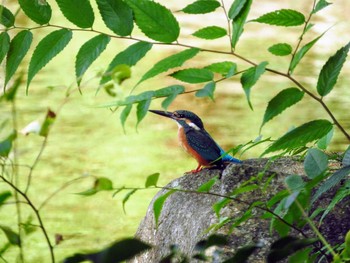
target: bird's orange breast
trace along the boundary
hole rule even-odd
[[[197,160],[198,164],[199,164],[203,166],[209,166],[210,164],[209,162],[202,158],[200,154],[199,154],[189,145],[187,140],[186,135],[183,128],[181,127],[179,127],[178,133],[178,137],[180,145],[184,150],[194,158]]]

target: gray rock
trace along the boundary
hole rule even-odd
[[[291,158],[283,158],[270,162],[266,159],[247,160],[242,164],[230,164],[222,171],[205,169],[196,174],[188,173],[170,183],[167,187],[186,189],[187,192],[176,192],[169,197],[164,204],[159,220],[159,224],[156,229],[153,211],[153,202],[161,195],[165,194],[168,190],[162,189],[154,198],[150,205],[146,215],[137,230],[136,237],[147,243],[151,244],[154,248],[129,261],[135,263],[143,263],[158,262],[170,253],[170,245],[176,245],[181,252],[188,256],[195,254],[196,243],[214,233],[228,235],[229,244],[222,248],[214,248],[210,250],[213,262],[221,262],[234,254],[237,249],[248,244],[261,243],[263,248],[257,250],[249,259],[249,262],[264,262],[270,245],[279,238],[278,233],[270,233],[270,220],[260,218],[266,211],[256,208],[251,209],[252,217],[235,228],[231,229],[232,223],[224,225],[217,230],[209,228],[213,225],[218,223],[218,218],[213,209],[213,204],[219,201],[248,180],[257,176],[261,179],[255,182],[261,186],[268,185],[264,191],[259,189],[239,195],[236,200],[231,202],[221,210],[221,218],[227,218],[238,219],[249,209],[250,205],[256,201],[266,201],[285,188],[284,179],[291,174],[297,174],[305,178],[303,164]],[[327,216],[319,228],[321,232],[332,245],[343,242],[345,235],[350,228],[350,210],[348,203],[350,198],[347,197]],[[193,193],[201,185],[216,176],[222,178],[209,190],[216,195]],[[315,202],[313,210],[319,207],[327,207],[339,186],[321,197],[319,201]],[[302,230],[304,237],[316,237],[306,224]],[[301,233],[293,229],[289,235],[303,237]],[[319,216],[314,220],[318,223]]]

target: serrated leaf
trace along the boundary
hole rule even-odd
[[[292,48],[289,44],[285,43],[277,43],[279,44],[272,45],[272,46],[268,48],[268,51],[274,55],[279,56],[286,56],[292,53]]]
[[[153,96],[158,98],[161,97],[165,97],[171,95],[175,93],[178,94],[184,92],[185,89],[184,86],[180,85],[172,85],[170,86],[156,90],[155,89],[154,94]]]
[[[318,198],[331,189],[335,186],[340,183],[341,179],[342,180],[350,174],[350,166],[345,166],[334,173],[325,181],[321,184],[321,185],[317,190],[315,194],[312,198],[311,203],[314,203]]]
[[[263,15],[256,19],[252,20],[253,21],[261,23],[269,24],[270,25],[283,26],[287,27],[292,26],[298,26],[304,24],[305,20],[305,16],[301,13],[297,11],[289,9],[280,9]]]
[[[235,63],[228,61],[222,61],[224,62],[219,62],[211,64],[205,67],[205,69],[208,69],[212,71],[213,72],[218,73],[224,76],[226,76],[230,73],[232,74],[231,76],[235,74],[236,72],[237,67],[236,63]]]
[[[197,55],[200,50],[196,48],[190,48],[165,58],[159,61],[149,70],[143,75],[141,79],[138,83],[137,85],[146,80],[155,76],[172,68],[179,67],[183,65],[183,63]]]
[[[4,232],[10,244],[11,243],[13,245],[21,246],[20,237],[17,233],[16,233],[9,227],[2,225],[0,225],[0,229]]]
[[[152,47],[152,44],[147,42],[140,41],[130,46],[123,51],[117,54],[114,58],[109,65],[100,82],[100,84],[103,84],[107,82],[111,79],[111,73],[116,66],[125,64],[126,65],[131,66],[129,67],[136,65],[137,62],[143,58]]]
[[[177,71],[171,74],[170,76],[187,83],[200,83],[207,82],[212,80],[214,76],[212,72],[211,71],[206,69],[192,68],[187,68],[189,69],[185,69]]]
[[[115,33],[120,36],[126,36],[130,35],[133,29],[134,24],[133,23],[133,16],[131,8],[122,0],[97,0],[98,7],[103,20],[107,27]]]
[[[65,258],[63,262],[68,263],[90,262],[99,263],[109,263],[124,262],[129,259],[131,259],[142,252],[147,250],[151,248],[151,246],[137,239],[133,238],[127,238],[122,240],[114,242],[113,244],[101,250],[96,252],[83,254],[81,253]]]
[[[32,1],[26,0],[20,0],[18,1],[20,5],[20,6],[26,15],[32,20],[36,23],[42,25],[49,23],[50,19],[51,19],[52,11],[50,5],[44,0],[30,0]]]
[[[102,34],[99,35],[94,37],[82,45],[76,57],[75,68],[76,76],[78,85],[80,85],[81,79],[83,75],[89,67],[99,56],[105,49],[108,44],[110,41],[110,37],[106,35]]]
[[[32,33],[28,30],[24,30],[20,32],[11,40],[10,47],[7,55],[6,64],[5,86],[6,86],[8,82],[16,71],[21,62],[28,51],[32,42],[33,37]]]
[[[309,149],[305,159],[304,162],[304,169],[308,177],[308,178],[312,179],[320,175],[327,170],[328,166],[328,156],[323,152],[317,149]]]
[[[337,51],[334,55],[330,57],[326,63],[322,68],[320,73],[319,76],[317,84],[317,90],[318,92],[322,97],[325,96],[332,90],[336,83],[341,70],[346,58],[349,51],[350,45],[350,41],[348,44]]]
[[[211,189],[215,184],[218,180],[218,179],[219,178],[215,177],[213,178],[199,186],[197,190],[195,191],[200,192],[209,192]]]
[[[164,204],[167,198],[172,194],[176,192],[176,191],[177,190],[174,189],[170,190],[166,193],[160,196],[154,201],[153,206],[153,211],[155,219],[155,222],[156,228],[158,227],[159,219]]]
[[[246,5],[247,0],[235,0],[232,4],[230,8],[228,13],[228,17],[233,20],[234,20],[244,7],[245,3]]]
[[[10,38],[7,32],[2,32],[0,35],[0,64],[6,55],[9,50],[10,46]]]
[[[250,93],[251,89],[256,83],[260,77],[265,71],[265,68],[268,63],[269,62],[261,62],[260,64],[254,67],[249,68],[248,70],[243,73],[240,80],[245,93],[247,98],[248,103],[251,109],[253,109],[250,99]]]
[[[319,36],[313,40],[306,44],[296,52],[296,53],[292,59],[291,63],[290,64],[289,72],[292,74],[295,68],[299,63],[304,56],[312,47],[325,33],[325,32]]]
[[[183,11],[184,13],[193,14],[203,14],[212,12],[216,10],[220,5],[220,4],[218,1],[214,0],[198,0],[188,5],[180,11]]]
[[[125,206],[126,203],[129,199],[138,189],[133,189],[127,193],[124,197],[122,201],[122,205],[124,213],[126,213]]]
[[[152,186],[157,186],[157,183],[160,175],[159,173],[155,173],[150,175],[149,175],[146,180],[145,185],[146,188],[148,188]]]
[[[91,5],[89,1],[90,0],[56,0],[57,3],[61,11],[66,18],[71,22],[77,26],[81,28],[91,28],[94,22],[94,13]]]
[[[293,88],[288,88],[283,90],[276,95],[275,97],[270,100],[266,109],[261,126],[260,130],[266,123],[278,115],[282,112],[289,107],[290,107],[298,102],[303,98],[304,94],[305,93],[301,91],[297,88],[295,88],[291,87]]]
[[[216,86],[216,84],[213,80],[205,85],[203,89],[198,90],[195,94],[196,97],[208,97],[212,100],[214,101],[214,93]]]
[[[329,5],[333,4],[331,3],[330,3],[325,0],[319,0],[316,5],[312,12],[314,14],[323,9]]]
[[[232,21],[232,32],[231,45],[234,50],[236,46],[240,37],[243,32],[247,17],[249,13],[252,2],[252,0],[246,0],[243,6],[238,14],[234,16],[234,18]]]
[[[304,124],[290,131],[275,141],[272,145],[268,147],[263,154],[264,155],[268,153],[277,151],[282,150],[287,150],[289,151],[296,148],[304,146],[308,143],[316,140],[321,138],[327,134],[331,130],[333,126],[328,120],[315,120]]]
[[[350,145],[345,152],[342,160],[342,165],[345,166],[350,166]]]
[[[9,154],[12,148],[12,143],[16,137],[16,133],[15,131],[11,133],[5,140],[1,141],[0,142],[0,156],[4,157],[8,157]]]
[[[137,104],[137,110],[136,114],[137,116],[137,121],[136,128],[142,120],[146,115],[148,111],[149,107],[151,103],[151,98],[149,98],[149,99],[141,101]]]
[[[326,150],[326,149],[330,143],[332,138],[333,138],[334,131],[334,127],[329,133],[320,139],[319,139],[317,143],[317,147],[320,149]]]
[[[208,40],[220,38],[227,35],[226,29],[216,26],[209,26],[198,30],[191,35],[204,39],[210,39]]]
[[[176,19],[169,9],[155,2],[147,0],[126,0],[126,3],[130,6],[134,13],[135,19],[136,24],[145,35],[151,39],[165,43],[170,43],[174,41],[178,38],[180,32],[180,28],[178,23]]]
[[[255,184],[248,184],[250,185],[241,186],[232,191],[231,195],[234,196],[236,196],[240,194],[253,191],[260,188],[259,187],[259,186]]]
[[[28,72],[27,87],[27,92],[30,83],[36,74],[50,61],[65,48],[70,41],[72,37],[72,32],[67,29],[61,29],[50,33],[41,40],[36,47],[33,53],[29,66]]]
[[[15,19],[14,15],[12,13],[9,9],[2,5],[0,5],[0,24],[4,25],[7,28],[12,27],[14,25]]]
[[[128,104],[128,106],[127,104],[120,115],[120,120],[125,134],[125,123],[130,113],[132,108],[132,104]]]

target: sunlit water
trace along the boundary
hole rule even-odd
[[[51,238],[58,233],[64,236],[65,241],[55,249],[59,259],[83,249],[100,248],[119,238],[133,235],[155,191],[139,191],[126,204],[126,216],[121,205],[125,192],[113,197],[111,192],[103,192],[91,197],[82,197],[76,194],[93,186],[93,176],[111,178],[115,187],[143,187],[146,176],[155,172],[160,172],[160,186],[196,167],[195,161],[189,158],[178,147],[176,136],[176,124],[159,116],[147,115],[135,132],[135,110],[126,125],[126,135],[123,131],[119,119],[119,114],[95,106],[114,100],[102,91],[95,95],[99,80],[94,77],[97,72],[105,69],[112,57],[133,42],[112,40],[107,49],[88,71],[82,82],[83,96],[76,92],[65,100],[65,94],[68,86],[75,87],[74,70],[75,55],[82,44],[95,35],[91,33],[74,33],[73,40],[66,49],[35,77],[29,91],[29,96],[24,96],[24,84],[20,91],[17,103],[19,130],[34,119],[43,119],[48,107],[55,111],[60,110],[43,155],[33,175],[30,197],[38,205],[68,181],[83,176],[82,180],[64,188],[43,208],[42,213]],[[266,72],[252,91],[251,96],[254,112],[249,108],[238,77],[217,84],[214,101],[194,97],[192,93],[178,97],[168,110],[187,109],[196,112],[203,120],[209,133],[227,150],[258,137],[264,111],[269,100],[281,90],[293,86],[286,78]],[[315,25],[306,36],[305,44],[333,26],[305,57],[295,71],[295,78],[316,95],[317,75],[328,57],[350,41],[349,1],[343,0],[335,3],[315,16],[314,21]],[[295,47],[301,28],[280,28],[251,22],[247,24],[246,29],[236,50],[238,54],[257,63],[268,60],[270,68],[286,72],[290,57],[273,57],[266,49],[273,44],[284,41]],[[266,124],[262,131],[264,138],[271,137],[275,140],[289,129],[316,118],[330,119],[319,104],[305,96],[303,101]],[[221,9],[215,14],[194,16],[175,13],[182,27],[180,42],[209,49],[229,51],[229,41],[226,37],[215,41],[200,41],[189,35],[201,27],[212,25],[226,26]],[[348,105],[350,101],[349,79],[350,63],[346,62],[334,91],[324,99],[342,125],[350,132]],[[133,70],[133,78],[125,82],[120,92],[128,94],[131,88],[154,63],[167,55],[183,49],[163,46],[156,46]],[[282,8],[292,8],[307,13],[312,1],[254,1],[249,19],[253,19],[267,12]],[[43,138],[34,135],[18,136],[19,160],[22,164],[32,164],[39,150]],[[235,57],[206,52],[185,63],[184,67],[201,67],[219,61],[228,60],[236,62],[240,71],[252,66]],[[30,248],[27,257],[32,262],[45,262],[46,254],[37,252],[47,250],[42,235],[39,231],[24,241],[24,246]],[[134,93],[178,83],[165,73],[142,84]],[[329,150],[343,151],[349,144],[337,129]],[[2,224],[12,224],[16,213],[13,208],[2,209]],[[240,157],[244,159],[258,157],[267,145],[265,144],[250,150]],[[162,1],[173,10],[179,10],[190,1]],[[9,106],[0,106],[1,120],[11,117]],[[19,170],[23,183],[29,173],[25,167]],[[159,110],[161,101],[156,99],[150,106]],[[199,89],[203,85],[186,85],[187,90]],[[53,17],[53,24],[63,23],[61,17]],[[1,132],[2,139],[10,129],[8,124]],[[103,23],[97,19],[96,28]],[[0,244],[6,237],[0,235]],[[23,219],[30,210],[25,210]],[[24,62],[22,69],[28,68]],[[231,6],[225,1],[227,9]],[[35,39],[34,46],[40,39]]]

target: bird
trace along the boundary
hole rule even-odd
[[[241,163],[243,162],[229,155],[219,146],[205,129],[202,120],[193,112],[186,110],[177,110],[173,112],[158,110],[148,110],[155,114],[175,120],[178,125],[178,137],[180,144],[185,150],[188,153],[198,161],[198,167],[190,172],[196,173],[202,170],[203,167],[210,167],[214,166],[219,167],[223,167],[225,163],[229,162],[234,163]]]

